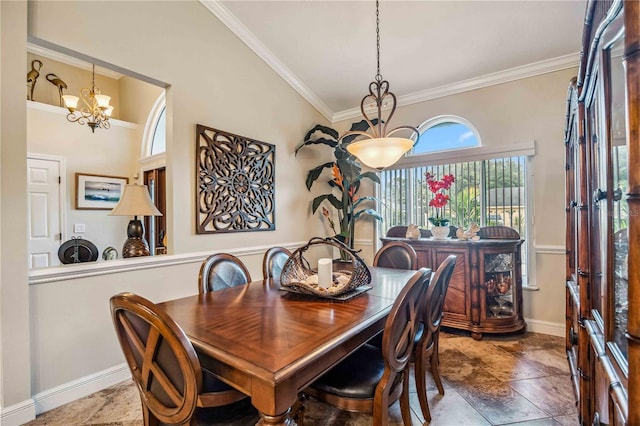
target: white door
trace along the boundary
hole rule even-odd
[[[29,269],[60,265],[57,254],[61,239],[61,164],[60,160],[54,160],[28,157],[28,231]]]

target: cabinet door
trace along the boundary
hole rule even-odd
[[[608,324],[607,337],[613,344],[613,349],[626,360],[627,356],[627,340],[625,336],[628,320],[628,230],[629,208],[626,197],[629,190],[628,181],[628,173],[626,128],[625,73],[623,62],[624,37],[618,37],[606,51],[605,63],[609,62],[607,81],[611,95],[608,107],[610,111],[611,123],[609,134],[609,147],[611,167],[610,185],[609,189],[611,193],[607,200],[610,205],[608,216],[613,237],[611,247],[613,268],[610,272],[609,277],[611,283],[609,292],[613,294],[608,303]]]
[[[467,249],[450,249],[442,247],[435,251],[435,260],[436,268],[450,255],[455,255],[457,258],[454,270],[450,280],[444,303],[444,310],[447,320],[460,321],[461,323],[468,324],[470,317],[471,306],[470,275],[468,253]]]
[[[481,270],[480,274],[484,297],[481,298],[481,305],[482,319],[491,321],[506,318],[515,318],[518,314],[518,307],[516,293],[517,288],[516,283],[517,278],[516,271],[516,253],[512,252],[495,252],[482,250],[480,256],[480,262]]]

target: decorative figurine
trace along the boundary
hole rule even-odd
[[[56,75],[52,73],[50,73],[46,75],[46,79],[58,88],[59,94],[59,107],[64,107],[62,95],[63,97],[63,89],[67,89],[67,84]]]
[[[40,60],[36,59],[31,62],[31,70],[27,74],[27,82],[30,89],[30,93],[28,96],[28,100],[33,100],[34,90],[37,78],[39,77],[39,72],[43,64]],[[38,64],[37,69],[35,68]]]
[[[464,230],[463,228],[459,228],[456,232],[456,235],[458,239],[463,240],[467,240],[471,239],[476,240],[475,238],[476,234],[480,229],[480,227],[475,223],[471,223],[468,229]]]
[[[421,234],[419,229],[417,225],[415,224],[409,224],[407,228],[406,234],[406,238],[412,239],[416,239],[420,238]]]

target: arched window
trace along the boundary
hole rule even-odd
[[[144,225],[152,254],[166,253],[166,232],[167,228],[166,205],[166,105],[165,92],[163,91],[156,101],[148,116],[144,131],[140,164],[142,183],[148,186],[151,199],[162,214],[162,216],[144,218]]]
[[[154,155],[166,152],[166,105],[163,105],[158,118],[156,122],[151,140],[150,155]]]
[[[446,115],[432,118],[423,123],[418,129],[420,136],[417,142],[414,146],[411,155],[465,148],[477,147],[481,146],[479,133],[469,121],[457,116]]]
[[[142,151],[141,154],[142,158],[166,153],[166,101],[165,92],[163,91],[156,101],[149,114],[145,126],[143,137]]]

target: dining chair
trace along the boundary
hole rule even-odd
[[[413,247],[406,243],[399,241],[395,241],[386,244],[378,250],[374,257],[373,266],[398,269],[417,270],[417,254]]]
[[[373,414],[373,426],[388,425],[388,407],[399,399],[404,425],[411,425],[411,415],[409,405],[409,361],[413,353],[415,336],[420,318],[424,295],[429,284],[430,274],[425,267],[415,272],[397,297],[385,322],[381,347],[365,344],[310,385],[304,393],[341,409]]]
[[[183,331],[168,315],[147,299],[132,293],[121,293],[110,298],[111,313],[117,336],[141,398],[145,425],[169,424],[180,425],[191,422],[200,408],[223,406],[244,399],[245,395],[219,380],[211,373],[202,367],[199,359],[191,343]]]
[[[288,249],[281,247],[272,247],[265,252],[263,259],[263,276],[265,280],[270,278],[279,279],[285,263],[292,253]]]
[[[223,253],[218,253],[208,257],[202,264],[200,269],[198,283],[200,293],[205,293],[244,284],[251,282],[251,277],[249,272],[241,260],[231,254]]]
[[[414,355],[416,388],[421,409],[425,420],[431,422],[431,416],[428,404],[426,389],[426,369],[430,369],[440,395],[445,395],[439,371],[439,359],[438,355],[440,326],[443,315],[443,306],[450,280],[454,270],[457,259],[455,255],[449,255],[440,265],[431,278],[431,282],[424,298],[421,322],[416,338]]]

